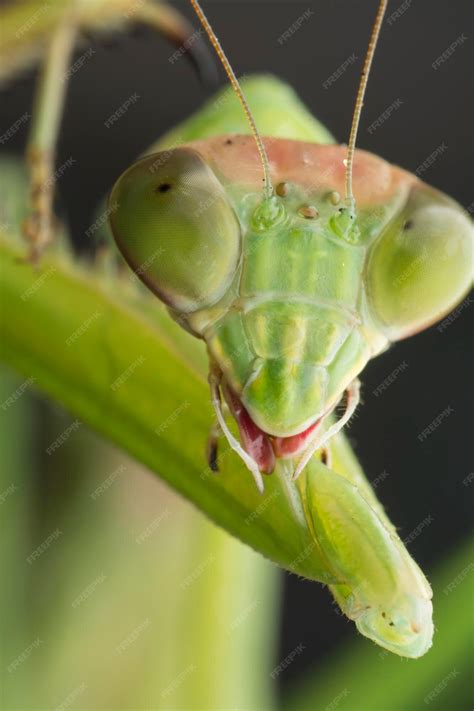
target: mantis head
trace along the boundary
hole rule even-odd
[[[266,440],[260,469],[272,471],[274,456],[291,456],[300,451],[317,423],[331,410],[371,358],[391,342],[426,327],[450,311],[468,289],[472,278],[472,226],[459,205],[407,173],[365,152],[356,152],[354,185],[358,200],[357,231],[350,235],[339,230],[341,208],[329,198],[344,191],[344,148],[274,138],[267,147],[275,183],[286,185],[281,194],[262,202],[257,152],[250,136],[215,137],[141,158],[118,179],[110,198],[111,224],[117,245],[131,267],[185,328],[206,341],[212,359],[220,371],[225,385],[224,394],[240,426],[244,449],[255,448],[252,439]],[[248,438],[251,420],[255,433]]]

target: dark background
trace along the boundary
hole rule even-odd
[[[472,344],[470,324],[473,310],[469,307],[441,334],[435,327],[396,346],[373,362],[362,375],[364,403],[348,432],[371,481],[384,472],[388,473],[376,490],[404,539],[427,517],[434,519],[408,547],[423,569],[431,571],[469,531],[473,491],[462,482],[472,470]],[[473,204],[472,139],[472,5],[470,1],[415,0],[392,26],[385,22],[370,81],[358,144],[413,172],[443,141],[448,148],[422,177],[469,208]],[[175,48],[149,31],[132,32],[111,40],[86,38],[76,57],[92,45],[96,53],[71,80],[59,146],[57,165],[74,156],[76,165],[61,178],[59,186],[60,211],[68,219],[77,245],[86,248],[85,230],[90,226],[97,204],[123,169],[157,137],[196,110],[213,89],[202,85],[184,57],[172,65],[168,59]],[[348,136],[354,97],[376,3],[359,0],[280,1],[206,0],[203,5],[238,75],[267,70],[290,82],[313,111],[342,142]],[[320,586],[287,575],[279,659],[303,642],[306,650],[278,677],[283,687],[354,634],[353,625],[335,613],[329,594]],[[30,71],[1,93],[0,135],[31,105],[36,72]],[[109,130],[103,122],[135,91],[142,98]],[[366,129],[398,97],[404,104],[371,136]],[[454,411],[422,444],[416,436],[449,405]],[[372,391],[405,359],[409,366],[379,398]],[[430,65],[463,33],[469,37],[436,72]],[[359,59],[328,89],[322,88],[325,80],[354,52]],[[279,45],[278,39],[309,7],[314,13],[288,41]],[[8,143],[9,150],[21,151],[25,143],[25,126]],[[389,4],[388,17],[403,4],[397,0]],[[192,14],[184,3],[176,3],[192,19]],[[219,71],[219,85],[225,80]]]

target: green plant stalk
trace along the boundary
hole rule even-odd
[[[175,630],[177,637],[173,644],[181,663],[177,670],[186,669],[185,656],[192,654],[193,670],[173,695],[173,708],[204,708],[209,709],[240,708],[252,711],[275,708],[275,689],[270,673],[276,662],[279,597],[280,588],[276,570],[270,563],[205,521],[191,517],[188,545],[188,573],[197,578],[184,592],[179,610],[180,619]],[[170,585],[170,595],[175,594]]]

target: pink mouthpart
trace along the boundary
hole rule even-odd
[[[246,452],[253,458],[262,473],[271,474],[275,467],[275,458],[286,458],[295,456],[304,449],[310,437],[321,424],[321,419],[314,423],[301,433],[287,437],[273,437],[257,426],[239,399],[226,385],[223,391],[239,429],[241,443]]]

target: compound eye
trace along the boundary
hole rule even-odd
[[[367,269],[369,301],[377,316],[385,327],[386,334],[393,340],[403,338],[427,327],[441,318],[457,304],[471,286],[473,273],[473,241],[474,231],[470,221],[458,205],[433,189],[423,185],[414,187],[404,211],[391,222],[371,249]]]
[[[241,242],[239,222],[221,184],[212,170],[198,152],[188,148],[178,148],[145,157],[130,167],[115,183],[109,201],[110,222],[116,243],[126,261],[147,286],[163,301],[174,309],[183,312],[192,312],[217,302],[228,288],[239,263]]]

